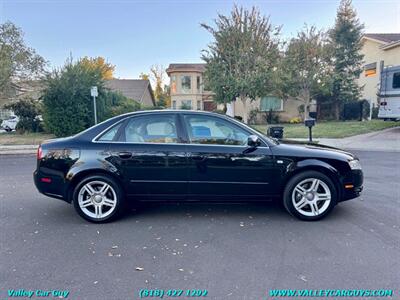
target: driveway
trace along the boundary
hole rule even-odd
[[[71,206],[61,201],[40,195],[32,184],[32,172],[35,167],[35,156],[0,155],[0,299],[6,299],[8,289],[20,289],[69,290],[68,299],[118,300],[138,299],[139,290],[144,288],[185,289],[208,289],[207,299],[232,299],[236,300],[265,299],[279,299],[267,297],[269,289],[395,289],[394,299],[399,299],[400,258],[400,189],[396,182],[400,176],[400,153],[359,152],[354,152],[361,159],[365,173],[365,189],[361,198],[341,203],[329,217],[319,222],[302,222],[289,216],[280,206],[271,204],[221,205],[198,204],[170,205],[154,205],[137,212],[132,212],[119,221],[108,224],[90,224],[78,217]]]
[[[400,152],[400,127],[395,127],[380,131],[339,139],[333,139],[321,138],[317,139],[319,143],[339,148],[351,150],[378,151],[396,152]]]

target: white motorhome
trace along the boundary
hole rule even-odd
[[[378,95],[379,99],[379,109],[378,118],[386,120],[400,120],[400,65],[398,66],[393,66],[389,67],[381,68],[380,87]]]

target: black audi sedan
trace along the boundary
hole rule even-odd
[[[117,218],[128,204],[132,205],[158,201],[169,202],[186,201],[219,202],[238,202],[280,200],[290,214],[302,220],[317,220],[326,216],[339,202],[358,197],[362,190],[363,176],[359,160],[353,155],[338,149],[312,144],[290,144],[271,139],[261,133],[230,117],[214,113],[183,110],[163,110],[128,113],[109,119],[74,136],[46,141],[39,146],[37,153],[37,168],[34,173],[34,181],[37,188],[43,194],[72,203],[80,216],[91,222],[106,222]]]

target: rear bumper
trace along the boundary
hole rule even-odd
[[[362,170],[353,170],[346,174],[341,181],[342,191],[341,196],[339,201],[344,201],[352,199],[359,197],[363,189],[363,174]]]
[[[63,177],[55,174],[49,174],[41,172],[36,169],[33,174],[34,183],[39,192],[45,195],[53,198],[60,199],[67,202],[70,202],[68,198],[68,192],[67,185]]]

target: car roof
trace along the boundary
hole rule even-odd
[[[163,113],[181,113],[200,114],[212,115],[223,116],[228,116],[219,113],[206,111],[196,110],[175,109],[174,109],[159,109],[155,110],[144,110],[132,112],[127,113],[123,114],[124,116],[129,115],[144,114]]]

